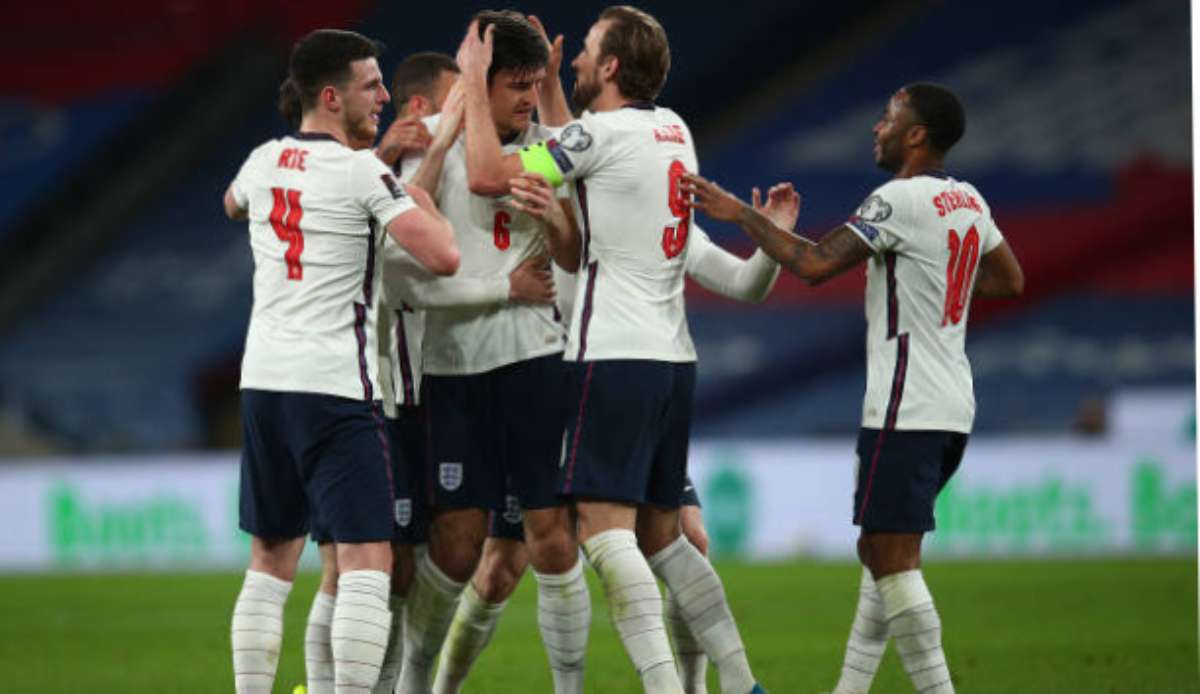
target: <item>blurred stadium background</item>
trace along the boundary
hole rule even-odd
[[[950,173],[976,183],[990,203],[1027,276],[1027,294],[1013,302],[979,303],[972,310],[968,352],[975,369],[979,417],[962,472],[941,500],[930,552],[972,565],[1019,568],[1012,575],[1037,576],[1039,568],[1083,575],[1097,556],[1114,566],[1162,567],[1161,575],[1188,578],[1174,587],[1184,658],[1162,666],[1196,683],[1196,436],[1189,4],[1181,0],[986,3],[845,0],[836,4],[748,1],[710,10],[694,3],[660,2],[647,7],[665,24],[673,47],[673,68],[661,102],[693,124],[704,173],[745,196],[752,185],[795,182],[803,195],[802,232],[814,237],[838,224],[885,175],[872,167],[870,127],[897,86],[923,78],[950,84],[965,99],[968,135],[950,156]],[[97,572],[237,569],[247,544],[236,529],[237,369],[251,301],[251,259],[243,225],[228,222],[220,212],[219,196],[252,146],[285,131],[273,106],[292,40],[321,25],[356,28],[389,44],[382,62],[385,76],[404,55],[417,49],[454,52],[471,7],[456,3],[148,1],[26,3],[6,15],[0,61],[0,571],[31,580],[46,573],[83,573],[80,591],[105,581]],[[815,290],[782,276],[772,296],[762,305],[740,306],[689,286],[689,317],[700,355],[693,464],[717,553],[733,573],[761,561],[834,561],[847,577],[825,669],[833,673],[852,610],[852,450],[864,385],[862,278],[857,272]],[[518,5],[566,36],[568,61],[602,5],[529,1]],[[700,221],[721,245],[747,255],[751,247],[738,229]],[[16,629],[1,632],[0,659],[15,658]],[[1155,569],[1130,591],[1163,589]],[[44,682],[11,691],[59,691]],[[1177,691],[1131,685],[1110,691]]]

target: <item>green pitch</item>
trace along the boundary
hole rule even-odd
[[[1152,693],[1197,692],[1197,580],[1195,559],[1168,560],[947,563],[929,565],[925,572],[942,616],[947,654],[959,692]],[[228,638],[229,615],[242,578],[238,574],[0,576],[0,690],[14,694],[203,693],[232,692]],[[858,568],[847,564],[804,562],[766,565],[718,565],[758,677],[774,694],[811,693],[833,688],[857,596]],[[510,604],[493,643],[478,664],[465,692],[550,692],[551,684],[535,621],[535,588],[528,577]],[[601,590],[592,582],[595,609],[588,664],[588,692],[637,692],[639,685],[609,622]],[[303,680],[302,635],[316,576],[306,574],[298,580],[287,610],[285,639],[276,690],[285,694]],[[912,691],[891,647],[874,685],[876,693]],[[719,692],[710,672],[710,692]]]

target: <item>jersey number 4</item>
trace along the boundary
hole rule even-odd
[[[956,325],[961,322],[965,308],[968,304],[972,281],[979,258],[980,239],[976,229],[973,225],[961,240],[954,229],[949,230],[948,241],[950,256],[947,268],[947,294],[945,299],[942,326],[950,324]]]
[[[274,203],[269,218],[270,223],[280,241],[289,244],[284,256],[287,269],[287,279],[299,281],[303,275],[301,260],[304,244],[300,223],[303,213],[301,202],[301,191],[292,189],[272,188]]]
[[[680,184],[680,179],[687,172],[681,161],[676,160],[671,163],[668,171],[669,187],[668,204],[670,211],[676,222],[664,228],[662,238],[662,248],[668,260],[677,256],[685,249],[690,228],[691,213],[687,198]]]

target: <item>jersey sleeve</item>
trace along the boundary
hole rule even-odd
[[[506,276],[484,278],[459,276],[439,277],[430,273],[389,237],[385,240],[384,253],[384,301],[391,309],[398,310],[406,306],[421,309],[467,308],[495,306],[507,302],[510,290],[509,281]]]
[[[872,192],[864,201],[846,223],[856,234],[876,252],[885,252],[894,249],[904,241],[905,235],[912,226],[908,224],[911,205],[908,192],[899,181],[890,181]]]
[[[257,170],[257,166],[267,145],[262,145],[251,152],[230,185],[230,189],[238,206],[243,209],[247,208],[249,204],[248,193]]]
[[[748,260],[741,258],[715,244],[701,228],[694,226],[690,235],[687,257],[687,274],[708,290],[739,301],[761,301],[769,294],[780,272],[780,265],[758,248]]]
[[[352,194],[364,210],[382,226],[386,227],[392,220],[404,213],[416,208],[416,204],[404,189],[391,170],[370,151],[365,151],[354,159],[350,173]]]
[[[585,113],[583,117],[567,124],[555,136],[521,149],[518,153],[525,171],[542,174],[555,188],[566,182],[584,178],[595,169],[602,156],[603,127],[595,118]]]

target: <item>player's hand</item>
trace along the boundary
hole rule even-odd
[[[534,15],[528,15],[527,18],[532,25],[537,29],[546,43],[549,53],[549,57],[546,68],[547,79],[559,79],[560,75],[560,68],[563,56],[563,46],[564,38],[562,34],[559,34],[551,41],[546,30],[538,17]]]
[[[491,63],[493,52],[493,36],[495,28],[495,24],[488,24],[481,40],[478,20],[473,20],[468,28],[467,32],[457,52],[456,61],[464,76],[476,77],[486,79],[487,71]]]
[[[802,199],[801,195],[795,191],[792,183],[780,183],[771,187],[768,192],[766,205],[762,203],[760,190],[756,187],[752,189],[752,203],[755,209],[773,222],[776,226],[789,231],[793,231],[800,211]]]
[[[443,104],[440,117],[431,146],[446,149],[454,142],[462,131],[464,123],[465,92],[462,80],[457,80],[449,91]]]
[[[692,197],[691,206],[703,212],[714,219],[721,221],[735,222],[746,207],[745,203],[716,184],[696,174],[690,173],[685,173],[680,181],[683,193]]]
[[[410,117],[395,120],[389,127],[381,139],[377,149],[377,154],[380,159],[390,166],[394,166],[397,160],[411,152],[421,152],[427,149],[432,141],[432,137],[424,124],[416,117]]]
[[[548,256],[544,255],[537,255],[522,262],[509,276],[510,291],[509,300],[515,302],[549,305],[554,302],[556,294]]]
[[[560,209],[556,203],[554,190],[549,183],[541,174],[528,172],[524,172],[509,180],[510,190],[513,197],[509,204],[515,209],[543,222],[547,222],[556,210]]]

